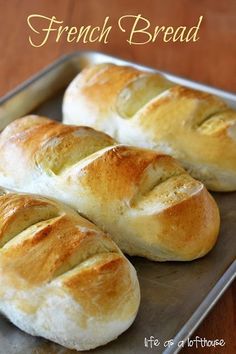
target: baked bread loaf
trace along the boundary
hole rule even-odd
[[[0,185],[26,192],[37,193],[58,199],[70,205],[111,235],[113,239],[123,251],[131,255],[143,256],[153,260],[165,261],[170,260],[190,260],[203,256],[212,248],[216,241],[219,229],[219,215],[217,205],[202,183],[192,178],[172,157],[149,150],[122,145],[116,145],[112,139],[105,134],[86,127],[80,127],[64,125],[48,119],[35,116],[28,116],[11,123],[0,135]]]
[[[84,69],[71,83],[65,93],[63,107],[64,122],[70,124],[86,125],[105,132],[109,134],[121,143],[134,145],[164,152],[178,159],[194,178],[200,179],[209,189],[216,191],[231,191],[236,190],[236,111],[228,107],[224,101],[212,95],[181,86],[171,82],[160,75],[141,71],[131,67],[108,64],[99,64]]]
[[[21,329],[31,334],[44,337],[71,349],[86,350],[105,344],[114,339],[129,327],[134,320],[139,306],[140,298],[139,286],[136,273],[134,268],[111,239],[94,225],[69,208],[58,203],[35,195],[21,195],[0,190],[0,276],[1,280],[0,295],[0,312],[7,316],[9,320]]]

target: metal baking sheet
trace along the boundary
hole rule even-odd
[[[95,354],[137,354],[147,352],[163,353],[167,354],[176,353],[182,348],[177,345],[183,343],[190,336],[233,280],[236,274],[236,248],[235,243],[236,221],[236,193],[214,193],[221,215],[221,227],[219,239],[214,249],[205,258],[190,262],[177,263],[179,262],[158,263],[135,257],[129,258],[136,268],[140,282],[142,299],[139,312],[134,324],[116,340],[107,345],[91,351]],[[0,104],[0,129],[4,128],[9,122],[30,112],[45,115],[61,121],[61,104],[64,91],[71,80],[88,64],[107,62],[132,65],[146,70],[157,71],[153,69],[96,52],[77,52],[63,57],[1,99]],[[0,315],[0,354],[65,354],[76,353],[76,351],[69,350],[43,339],[30,336],[19,330]],[[236,95],[219,90],[165,73],[161,73],[171,80],[178,83],[218,95],[228,102],[232,107],[236,108]],[[150,341],[148,347],[145,346],[145,338],[149,340],[152,335],[160,344],[151,348]],[[173,345],[166,346],[168,340],[172,340]]]

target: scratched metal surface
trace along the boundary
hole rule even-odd
[[[235,243],[236,221],[236,193],[215,193],[214,196],[220,209],[221,217],[221,229],[219,239],[215,248],[205,258],[188,263],[157,263],[136,257],[129,258],[136,268],[140,282],[142,299],[140,309],[135,322],[128,331],[121,335],[118,339],[103,347],[93,350],[92,354],[128,354],[140,354],[144,352],[166,353],[175,353],[178,349],[177,343],[187,338],[191,334],[232,281],[236,272],[236,248]],[[80,52],[63,58],[0,100],[0,130],[12,120],[30,112],[42,114],[61,121],[61,103],[64,90],[73,77],[87,64],[97,62],[114,62],[119,64],[128,63],[119,59],[93,52]],[[33,337],[24,333],[8,322],[4,317],[0,315],[0,354],[69,354],[75,352],[40,338]],[[236,108],[236,96],[228,93],[167,74],[167,77],[181,84],[213,93],[219,95]],[[144,347],[144,339],[151,336],[160,340],[160,346],[151,348]],[[174,339],[174,345],[169,348],[164,348],[164,342],[170,339]]]

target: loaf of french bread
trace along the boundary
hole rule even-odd
[[[44,337],[71,349],[86,350],[102,345],[116,338],[131,325],[135,318],[138,310],[140,299],[139,283],[134,268],[111,239],[94,225],[63,204],[34,195],[19,194],[0,189],[0,313],[4,314],[9,320],[21,329],[32,335]]]
[[[216,191],[236,191],[236,111],[232,109],[221,99],[211,94],[205,93],[181,86],[169,81],[162,75],[138,70],[132,67],[109,64],[100,64],[91,66],[83,70],[71,83],[65,93],[63,105],[64,122],[68,124],[86,125],[105,132],[109,134],[121,143],[134,145],[152,149],[166,153],[178,159],[194,178],[200,179],[209,189]]]
[[[87,218],[109,233],[121,249],[130,255],[136,255],[159,261],[176,260],[191,260],[203,256],[212,249],[216,241],[219,229],[219,212],[215,202],[202,183],[194,179],[179,165],[175,159],[162,153],[130,146],[118,144],[107,135],[87,127],[80,127],[64,125],[48,119],[36,116],[28,116],[11,123],[0,135],[0,184],[6,187],[25,192],[36,193],[56,198],[72,206]]]

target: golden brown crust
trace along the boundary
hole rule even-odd
[[[0,197],[0,226],[1,224],[0,233],[0,247],[2,246],[12,238],[31,225],[38,222],[49,219],[56,216],[58,212],[57,208],[52,204],[50,205],[47,201],[42,198],[33,199],[32,197],[25,195],[19,195],[10,193]]]
[[[115,141],[106,134],[95,131],[88,127],[66,126],[45,118],[36,116],[29,116],[15,121],[6,128],[2,134],[1,154],[6,164],[10,154],[14,155],[15,152],[18,158],[24,159],[29,168],[41,167],[50,172],[57,174],[62,170],[98,150],[110,145],[115,144]]]
[[[132,277],[127,277],[128,269],[129,267],[126,261],[119,255],[111,252],[108,256],[101,255],[100,259],[95,266],[85,268],[83,271],[76,274],[70,275],[63,282],[63,283],[76,300],[81,304],[86,312],[91,314],[91,316],[100,316],[105,317],[112,312],[114,317],[118,317],[122,320],[126,318],[135,311],[134,307],[135,303],[129,302],[129,307],[125,306],[124,298],[124,294],[126,294],[126,302],[133,294],[133,286],[134,286]]]
[[[201,256],[209,251],[216,241],[215,235],[219,233],[220,218],[218,209],[214,207],[215,203],[212,197],[208,195],[207,191],[204,189],[202,192],[192,196],[192,198],[185,199],[181,202],[173,205],[173,206],[166,209],[160,216],[159,222],[164,228],[160,230],[158,239],[164,248],[172,249],[174,254],[178,248],[182,257],[186,257],[186,260]],[[167,226],[171,217],[176,228],[170,231]],[[192,247],[196,242],[196,238],[202,242],[198,242],[198,253],[196,248]],[[176,229],[178,228],[179,237],[175,238]],[[181,215],[184,215],[184,221]],[[194,253],[190,251],[194,249]],[[167,236],[164,239],[163,235]]]
[[[113,200],[126,200],[132,202],[136,195],[141,193],[144,188],[145,190],[145,179],[147,180],[146,172],[150,166],[157,165],[159,169],[165,169],[165,173],[167,173],[169,177],[176,173],[186,173],[170,156],[148,150],[119,145],[109,150],[98,158],[92,161],[80,170],[80,179],[81,183],[84,188],[89,188],[95,197],[105,203],[112,203]],[[163,174],[160,179],[164,178]],[[154,182],[158,184],[158,180]]]
[[[16,288],[38,286],[51,281],[55,278],[61,276],[65,277],[65,286],[71,290],[74,297],[79,299],[85,295],[80,293],[80,283],[79,279],[83,279],[83,288],[90,287],[91,281],[101,283],[97,291],[97,295],[101,300],[104,292],[108,293],[112,302],[112,287],[117,296],[122,296],[123,288],[118,284],[130,280],[128,263],[110,238],[76,213],[61,205],[41,197],[21,194],[8,193],[0,197],[0,228],[1,236],[10,232],[11,238],[6,235],[3,243],[0,258],[0,268],[3,273],[8,274],[9,280]],[[95,257],[101,256],[100,262],[95,262],[89,267],[85,267],[83,272],[74,272],[73,277],[66,278],[67,272],[82,265]],[[107,284],[108,288],[103,288],[102,284]],[[34,214],[38,215],[36,221]],[[15,230],[12,236],[11,230]],[[29,213],[25,213],[26,208]]]
[[[150,103],[146,109],[139,115],[138,119],[144,131],[149,133],[151,138],[158,139],[171,140],[172,147],[179,150],[179,156],[181,160],[185,159],[192,162],[198,162],[213,165],[220,166],[224,169],[231,169],[236,171],[236,159],[235,157],[236,141],[229,137],[227,130],[232,122],[224,118],[230,112],[236,124],[236,114],[228,108],[224,102],[212,95],[193,90],[179,86],[170,89],[168,95]],[[208,126],[208,135],[202,127],[206,125],[210,118],[212,123],[221,113],[223,125],[216,133],[212,130],[212,135]],[[222,150],[224,150],[226,155],[224,159],[219,159]],[[166,118],[170,115],[171,111],[171,119]],[[187,111],[189,116],[185,116]]]
[[[85,233],[84,229],[80,230],[76,224],[71,222],[71,219],[65,215],[37,224],[37,228],[33,226],[27,230],[27,236],[18,242],[13,240],[9,247],[5,247],[2,256],[2,261],[4,261],[4,265],[7,269],[26,281],[28,286],[50,281],[56,276],[76,265],[92,255],[101,252],[116,250],[114,246],[106,240],[104,235],[98,235],[96,231],[87,230]]]
[[[103,232],[98,232],[97,228],[74,212],[66,209],[56,203],[40,197],[10,193],[0,197],[0,232],[2,241],[1,266],[8,272],[14,274],[14,277],[23,280],[27,283],[27,287],[51,281],[54,277],[63,273],[76,266],[88,258],[100,253],[111,252],[115,252],[118,257],[122,257],[114,243]]]

